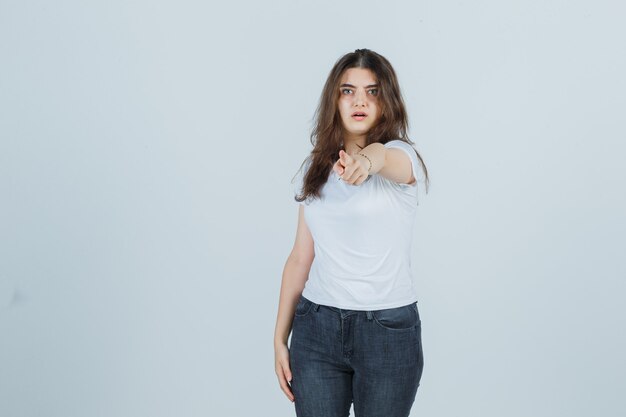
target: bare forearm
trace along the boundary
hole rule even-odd
[[[274,341],[275,344],[286,344],[291,331],[294,312],[300,296],[307,280],[311,264],[308,262],[302,262],[290,256],[287,260],[283,272],[279,301],[279,305],[275,330]]]
[[[381,143],[376,142],[369,145],[365,147],[353,155],[354,158],[357,159],[363,163],[367,170],[370,166],[370,160],[371,162],[371,167],[369,170],[369,175],[375,174],[384,167],[385,163],[385,156],[387,148]],[[360,155],[358,154],[364,154],[365,156]]]

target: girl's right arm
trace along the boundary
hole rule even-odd
[[[281,388],[290,400],[294,401],[293,394],[288,384],[291,379],[291,372],[289,364],[289,355],[287,343],[291,328],[296,306],[306,283],[314,255],[313,239],[304,218],[304,205],[299,204],[298,223],[295,242],[292,250],[287,260],[283,271],[274,339],[275,357],[275,368]]]

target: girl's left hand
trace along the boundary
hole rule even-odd
[[[339,158],[333,166],[333,170],[339,175],[340,179],[351,185],[360,185],[366,180],[369,174],[367,169],[368,165],[366,158],[359,156],[351,156],[343,150],[339,150]]]

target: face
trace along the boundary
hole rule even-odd
[[[340,83],[339,90],[338,108],[347,139],[352,140],[362,140],[371,127],[375,125],[379,117],[380,108],[378,101],[379,88],[375,74],[371,70],[360,68],[348,68],[343,74]]]

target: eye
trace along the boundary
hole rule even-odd
[[[368,91],[371,95],[376,96],[378,95],[378,89],[371,89]]]
[[[351,89],[345,88],[341,90],[342,94],[349,94],[353,91]]]

